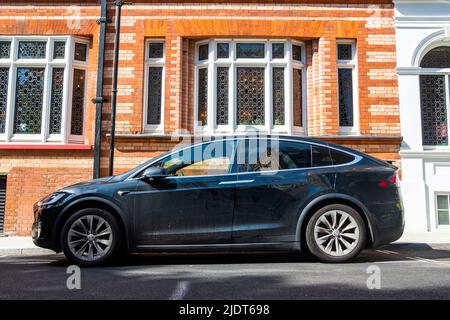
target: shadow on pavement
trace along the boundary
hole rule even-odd
[[[67,290],[66,283],[68,275],[65,268],[70,264],[62,254],[52,255],[9,257],[0,260],[0,264],[7,276],[3,278],[0,290],[0,299],[18,298],[23,299],[170,299],[182,288],[183,293],[179,299],[450,299],[450,286],[447,269],[437,268],[432,263],[397,264],[379,265],[383,271],[380,290],[368,290],[367,285],[367,265],[374,263],[388,261],[396,262],[409,260],[408,257],[422,257],[428,259],[450,259],[449,246],[433,247],[423,244],[393,244],[377,250],[365,250],[356,259],[346,264],[324,264],[317,262],[310,254],[282,253],[263,253],[165,254],[133,254],[113,266],[102,268],[82,268],[82,290]],[[384,249],[394,254],[383,253]]]
[[[296,263],[321,264],[308,252],[302,252],[301,254],[294,252],[242,252],[238,253],[222,252],[216,252],[212,253],[147,253],[129,254],[115,262],[111,267],[141,266],[150,265],[200,265],[207,264],[212,265],[235,264]],[[351,264],[358,264],[395,261],[409,261],[413,258],[436,259],[448,260],[450,263],[450,250],[444,249],[450,247],[447,245],[442,245],[442,249],[438,246],[425,244],[405,244],[392,244],[384,246],[375,250],[364,250],[359,256],[348,262],[340,265]],[[70,265],[70,263],[62,254],[39,256],[51,258],[48,265],[63,267]],[[21,260],[25,263],[31,256],[19,256],[15,258],[16,263]]]

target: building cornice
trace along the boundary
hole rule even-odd
[[[420,150],[422,151],[416,150],[402,150],[400,151],[400,155],[401,157],[407,159],[422,158],[429,159],[427,158],[440,159],[446,159],[446,160],[450,159],[450,150],[446,149],[448,150]]]
[[[229,0],[225,2],[222,0],[148,0],[137,0],[132,3],[135,4],[179,4],[215,4],[213,3],[222,4],[226,3],[229,4],[252,4],[275,5],[298,4],[322,4],[329,5],[352,4],[366,4],[370,5],[383,4],[393,4],[392,0],[334,0],[330,1],[322,0],[277,0],[279,1],[271,0],[249,0],[245,1],[239,0]],[[29,0],[17,0],[13,2],[10,1],[0,0],[0,5],[37,5],[41,4],[43,5],[50,4],[73,5],[82,3],[78,0],[36,0],[31,4]],[[82,5],[100,5],[100,0],[87,0],[83,1]]]

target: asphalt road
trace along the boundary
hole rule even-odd
[[[0,299],[204,299],[420,299],[450,299],[450,245],[403,244],[395,244],[376,250],[365,250],[356,260],[346,264],[325,264],[316,262],[312,257],[306,254],[279,254],[255,253],[237,254],[167,255],[155,254],[133,255],[116,265],[102,268],[81,269],[80,285],[82,289],[68,289],[66,283],[71,274],[67,274],[68,261],[61,255],[56,254],[33,256],[0,256]],[[369,289],[367,285],[368,280],[373,288]]]

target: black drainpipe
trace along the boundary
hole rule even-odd
[[[101,11],[100,18],[96,21],[100,26],[99,36],[98,59],[97,79],[96,98],[92,99],[92,102],[96,104],[95,126],[94,149],[93,174],[93,179],[99,178],[101,149],[101,143],[102,107],[105,100],[103,96],[103,84],[104,50],[105,46],[106,24],[110,22],[107,17],[107,0],[101,0]]]
[[[122,5],[133,4],[129,2],[125,2],[120,0],[115,1],[116,9],[116,13],[115,36],[114,51],[113,72],[112,88],[111,111],[111,126],[110,139],[109,162],[109,175],[113,176],[114,159],[115,137],[115,122],[116,114],[117,92],[118,64],[119,49],[120,43],[120,29],[121,13]]]

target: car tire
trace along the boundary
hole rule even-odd
[[[356,210],[348,206],[340,204],[332,204],[319,209],[312,216],[309,220],[306,229],[306,240],[307,246],[311,253],[322,262],[335,263],[345,262],[350,260],[358,255],[364,247],[367,233],[365,224],[360,215]]]
[[[90,267],[108,264],[117,258],[123,251],[123,236],[116,219],[112,214],[105,210],[94,208],[88,208],[79,211],[69,217],[63,226],[61,234],[61,247],[66,257],[74,264],[85,267]]]

